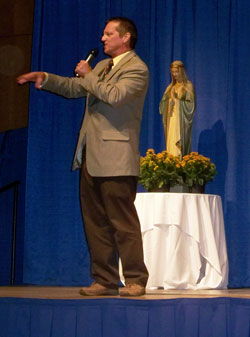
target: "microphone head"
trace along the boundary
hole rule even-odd
[[[97,48],[93,48],[90,52],[91,55],[92,53],[93,57],[97,57],[97,56],[99,52]]]
[[[92,49],[89,53],[88,58],[87,56],[86,63],[87,61],[90,65],[94,59],[95,59],[98,54],[98,50],[99,49],[96,48]]]

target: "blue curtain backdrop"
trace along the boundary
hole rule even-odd
[[[16,243],[15,251],[16,251],[14,264],[15,266],[14,280],[15,284],[22,284],[23,280],[23,259],[24,245],[25,207],[25,189],[26,167],[27,138],[28,134],[27,128],[20,128],[22,129],[7,131],[0,134],[0,188],[1,188],[18,181],[17,215],[16,218]],[[7,285],[11,284],[11,268],[12,246],[13,232],[12,227],[13,219],[14,197],[14,188],[11,188],[0,193],[0,285]]]
[[[174,60],[182,60],[196,89],[197,103],[193,132],[193,150],[210,157],[217,167],[218,174],[214,181],[208,185],[207,192],[222,195],[230,268],[229,287],[250,287],[250,259],[249,180],[250,149],[248,136],[249,132],[250,70],[249,56],[250,52],[250,4],[249,0],[113,0],[35,0],[34,31],[32,65],[32,70],[43,70],[65,76],[73,76],[76,63],[87,56],[91,48],[98,47],[100,51],[97,61],[104,57],[100,40],[106,19],[112,16],[120,15],[130,17],[136,22],[139,33],[139,39],[136,51],[147,64],[150,71],[150,84],[143,115],[140,149],[142,156],[148,148],[154,148],[157,152],[165,149],[163,125],[158,110],[159,102],[166,87],[170,83],[169,65]],[[90,283],[89,258],[83,231],[78,194],[78,172],[71,173],[71,164],[84,109],[84,99],[70,100],[45,92],[35,90],[33,85],[30,96],[30,117],[28,135],[25,244],[24,259],[24,282],[28,284],[73,285],[82,285]]]

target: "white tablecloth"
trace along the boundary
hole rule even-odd
[[[228,265],[222,205],[220,196],[205,194],[173,193],[137,193],[135,203],[140,221],[143,240],[145,262],[149,272],[149,277],[147,288],[158,287],[162,287],[165,289],[222,289],[227,287],[228,281]]]

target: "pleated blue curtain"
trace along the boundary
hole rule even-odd
[[[140,149],[142,156],[148,148],[154,148],[157,152],[165,149],[164,133],[161,117],[158,111],[159,102],[170,80],[169,67],[172,60],[183,60],[189,77],[195,86],[197,102],[193,131],[193,150],[210,157],[217,167],[218,174],[213,183],[208,184],[207,192],[222,195],[230,268],[229,283],[230,287],[243,287],[250,286],[250,265],[249,182],[248,175],[250,162],[248,145],[250,84],[248,79],[250,74],[249,60],[250,44],[249,36],[250,30],[249,22],[250,4],[248,0],[160,0],[154,1],[144,0],[124,1],[98,0],[89,1],[35,0],[34,34],[32,62],[32,70],[43,70],[65,76],[74,76],[74,69],[77,62],[86,57],[91,48],[98,47],[100,51],[97,61],[104,57],[100,40],[106,19],[112,16],[120,15],[129,17],[136,22],[139,34],[139,40],[135,50],[147,64],[150,71],[150,84],[143,114]],[[71,164],[84,109],[85,99],[70,100],[32,88],[30,96],[30,114],[28,142],[24,271],[24,282],[30,284],[81,285],[90,283],[89,258],[82,223],[78,194],[78,172],[71,173]]]
[[[72,337],[107,337],[146,337],[164,336],[193,337],[249,337],[250,325],[249,313],[250,309],[250,299],[236,298],[190,298],[159,300],[136,300],[108,298],[76,300],[7,298],[2,298],[0,304],[0,324],[2,336],[14,337],[19,336],[42,337],[59,337],[63,336]]]

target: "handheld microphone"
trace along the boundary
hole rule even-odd
[[[90,66],[93,61],[97,56],[99,52],[97,48],[93,48],[89,53],[86,59],[86,62],[89,63]],[[80,77],[81,76],[77,73],[76,72],[76,77]]]

